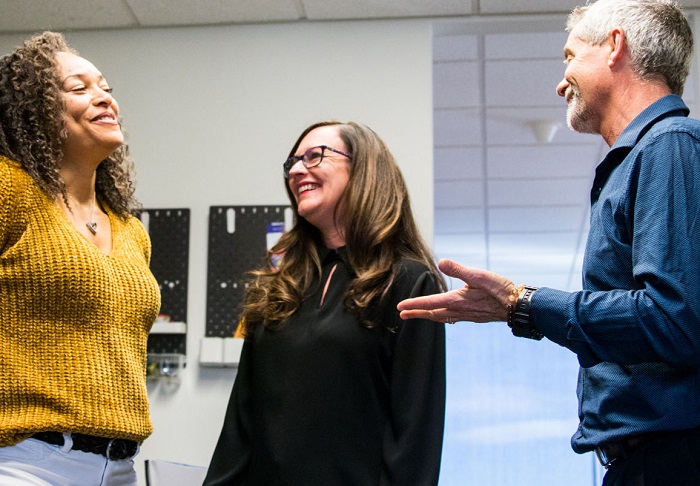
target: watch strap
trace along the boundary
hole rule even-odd
[[[530,320],[530,309],[532,296],[537,289],[536,287],[523,286],[523,290],[520,294],[515,304],[510,311],[508,317],[508,324],[511,329],[514,336],[537,340],[540,340],[545,336],[533,326]]]

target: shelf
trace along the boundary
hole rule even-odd
[[[150,334],[186,334],[187,327],[186,323],[182,322],[171,322],[167,321],[163,322],[158,321],[153,324]]]

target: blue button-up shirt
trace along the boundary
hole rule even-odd
[[[532,295],[531,321],[549,339],[576,352],[581,367],[577,389],[580,425],[572,439],[572,449],[580,453],[625,436],[654,431],[692,428],[700,425],[700,122],[687,117],[689,110],[679,96],[669,95],[652,104],[627,126],[597,169],[591,195],[591,224],[583,265],[583,290],[571,293],[542,287]]]

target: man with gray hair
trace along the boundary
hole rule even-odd
[[[597,168],[591,192],[590,230],[583,265],[583,290],[572,292],[518,285],[503,276],[443,259],[440,270],[465,282],[465,287],[441,294],[406,300],[398,305],[402,318],[426,318],[441,322],[507,322],[516,336],[534,339],[545,337],[575,353],[579,361],[579,426],[571,441],[576,453],[595,451],[607,470],[603,486],[669,486],[700,485],[700,122],[687,118],[689,110],[680,97],[690,68],[693,44],[690,26],[678,4],[669,0],[600,0],[573,10],[566,25],[569,36],[564,49],[566,70],[556,92],[568,102],[567,123],[573,131],[600,134],[611,148]]]

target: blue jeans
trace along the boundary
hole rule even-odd
[[[101,455],[74,450],[70,450],[72,443],[70,435],[64,434],[64,446],[53,445],[34,439],[27,439],[13,446],[0,447],[0,486],[138,486],[133,460],[113,461]]]

